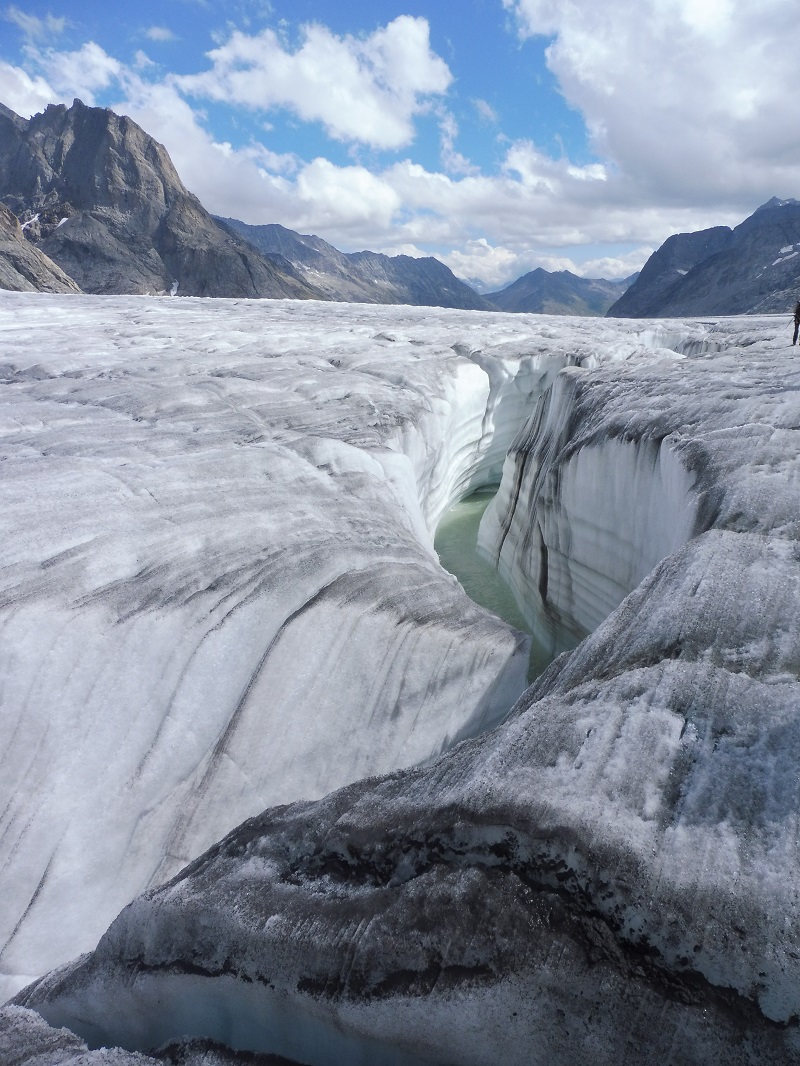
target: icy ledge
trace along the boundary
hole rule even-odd
[[[800,717],[800,551],[800,400],[787,383],[793,363],[765,322],[749,349],[680,362],[600,368],[590,375],[570,375],[572,404],[594,420],[594,439],[665,440],[693,479],[694,536],[664,559],[577,649],[556,661],[499,728],[450,750],[432,764],[349,786],[317,802],[272,809],[246,822],[167,884],[142,895],[121,913],[92,954],[50,975],[18,999],[90,1040],[128,1047],[153,1047],[177,1029],[244,1047],[268,1049],[315,1064],[454,1063],[460,1066],[554,1066],[670,1063],[784,1065],[800,1056]]]

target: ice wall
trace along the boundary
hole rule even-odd
[[[138,892],[168,877],[243,819],[273,804],[319,796],[349,781],[422,761],[501,720],[525,686],[526,639],[469,601],[435,556],[431,538],[441,512],[472,487],[493,480],[527,408],[572,357],[533,321],[502,315],[269,302],[22,298],[0,293],[0,677],[0,999],[49,967],[91,947],[115,914]]]
[[[502,483],[483,520],[479,540],[481,551],[494,561],[513,590],[531,626],[540,661],[547,662],[562,651],[574,646],[597,627],[661,560],[679,548],[692,535],[698,502],[692,491],[695,477],[683,464],[672,437],[585,434],[586,423],[592,419],[585,387],[588,372],[571,368],[562,372],[514,441],[505,464]],[[575,414],[579,395],[582,410]]]

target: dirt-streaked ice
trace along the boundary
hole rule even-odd
[[[0,304],[4,407],[3,518],[26,535],[4,539],[4,625],[2,886],[14,911],[0,963],[16,981],[85,948],[136,891],[162,880],[244,817],[255,815],[166,885],[149,889],[120,914],[93,954],[46,977],[19,999],[90,1040],[134,1049],[193,1035],[313,1062],[561,1063],[786,1062],[797,1053],[800,979],[797,884],[800,473],[795,442],[800,416],[784,322],[770,319],[660,325],[394,308],[180,301],[15,298]],[[431,534],[446,506],[472,488],[498,478],[509,448],[500,496],[481,533],[555,650],[596,630],[548,669],[497,730],[522,685],[524,641],[469,602],[433,555]],[[310,803],[333,787],[395,769]]]
[[[355,779],[424,760],[500,719],[524,687],[525,639],[473,605],[432,553],[432,533],[443,510],[472,487],[498,478],[509,442],[557,371],[592,347],[578,324],[550,335],[534,319],[448,311],[272,302],[47,297],[4,293],[0,295],[0,576],[2,600],[0,619],[0,996],[92,945],[111,919],[137,892],[169,876],[243,819],[274,803],[318,796]],[[637,331],[605,328],[611,355],[637,349]]]

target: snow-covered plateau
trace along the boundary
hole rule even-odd
[[[15,1063],[149,1061],[156,1048],[197,1040],[322,1066],[447,1064],[788,1063],[800,1058],[800,876],[797,833],[800,802],[800,385],[786,319],[775,317],[651,323],[344,304],[1,294],[0,299],[0,582],[0,972],[7,997],[33,980],[0,1015],[0,1055]],[[452,502],[503,479],[481,528],[481,551],[498,562],[552,665],[524,692],[528,639],[470,601],[433,552],[434,528]],[[232,1053],[185,1044],[173,1062],[234,1061]]]

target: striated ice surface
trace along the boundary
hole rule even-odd
[[[390,579],[391,603],[419,604],[418,576],[429,560],[439,588],[454,589],[447,613],[473,612],[436,667],[440,672],[471,638],[494,648],[510,631],[466,603],[431,555],[430,533],[448,501],[498,474],[509,445],[500,493],[482,528],[483,550],[496,556],[546,644],[580,643],[554,661],[507,715],[461,707],[463,725],[428,732],[428,752],[413,765],[253,815],[166,883],[146,890],[121,912],[93,951],[34,982],[16,1000],[95,1046],[150,1051],[170,1042],[200,1040],[325,1066],[446,1063],[462,1066],[554,1066],[671,1063],[788,1064],[800,1058],[800,546],[800,396],[783,320],[754,318],[648,327],[522,316],[508,338],[506,317],[377,309],[335,311],[351,328],[380,314],[396,408],[411,376],[423,401],[390,446],[349,443],[395,477],[370,497],[370,531],[387,498],[397,502],[395,535],[383,551],[408,550]],[[482,414],[457,414],[479,363],[488,381]],[[307,639],[324,647],[347,617],[347,597]],[[360,539],[367,605],[387,578],[363,546]],[[406,661],[428,671],[429,644],[447,623],[438,616]],[[351,767],[351,739],[329,729],[330,759]],[[370,677],[382,663],[376,638],[359,667]],[[542,380],[539,361],[547,351],[565,369]],[[379,739],[387,726],[375,713],[368,729]],[[303,319],[312,343],[316,307]],[[321,499],[307,498],[306,525]],[[309,710],[303,699],[294,705],[299,722]]]
[[[468,312],[305,303],[0,295],[0,1000],[46,970],[90,948],[118,911],[138,893],[166,879],[245,818],[275,804],[316,797],[359,778],[430,760],[462,739],[499,723],[525,687],[526,638],[472,603],[439,564],[431,542],[438,519],[453,502],[481,485],[499,482],[509,444],[564,366],[658,357],[662,338],[640,326]],[[696,323],[682,333],[700,345],[710,328]]]

